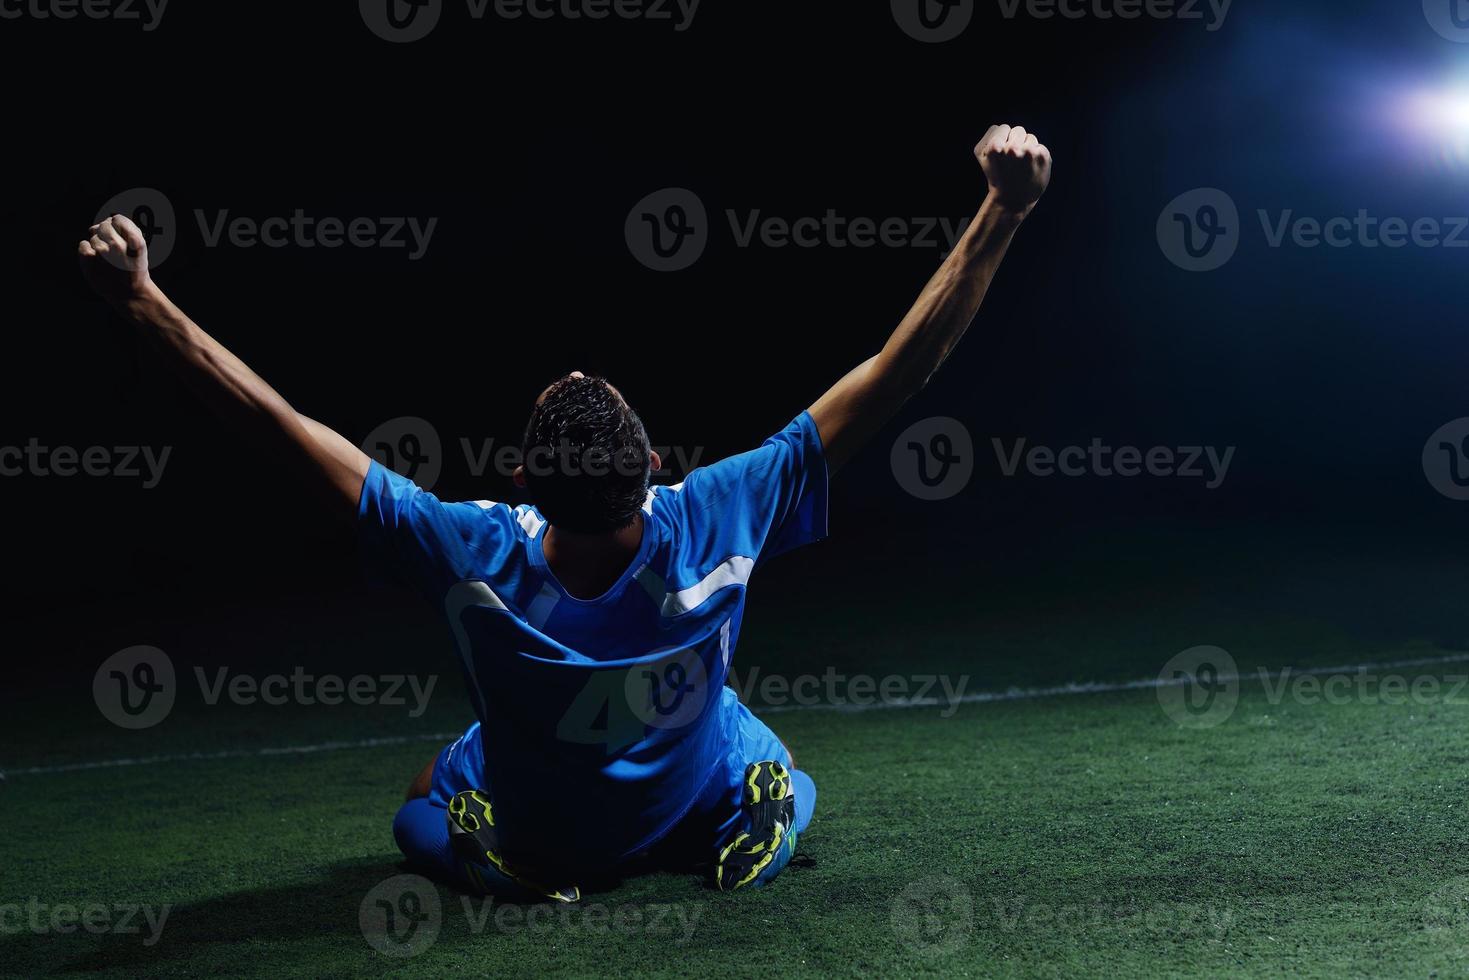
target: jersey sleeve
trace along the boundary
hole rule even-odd
[[[813,418],[806,411],[756,449],[690,472],[678,494],[681,530],[696,554],[716,562],[739,556],[751,559],[756,566],[774,556],[827,536],[828,471],[822,445]]]
[[[405,586],[437,602],[452,585],[473,575],[497,541],[505,537],[494,521],[493,514],[475,503],[445,503],[404,477],[373,461],[365,480],[358,508],[358,549],[367,577],[375,582]]]

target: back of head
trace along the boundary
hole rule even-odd
[[[610,533],[632,524],[647,495],[651,465],[649,440],[641,420],[616,390],[602,378],[571,375],[554,382],[542,395],[532,410],[522,445],[525,484],[542,515],[557,529],[586,534]]]

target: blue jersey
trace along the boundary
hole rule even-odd
[[[690,472],[680,486],[655,486],[644,501],[642,545],[619,580],[600,598],[570,596],[547,566],[543,545],[547,524],[535,507],[491,502],[446,503],[375,462],[369,469],[359,507],[360,538],[369,568],[411,587],[442,606],[454,636],[480,728],[487,789],[495,800],[497,827],[506,857],[542,870],[608,867],[652,844],[679,820],[722,767],[739,732],[736,702],[721,695],[739,636],[748,579],[771,556],[826,536],[827,469],[815,423],[806,412],[757,449]]]

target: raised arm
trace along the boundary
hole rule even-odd
[[[149,276],[146,242],[139,228],[125,216],[116,215],[93,226],[78,248],[83,273],[90,285],[113,305],[162,355],[172,370],[224,421],[248,442],[301,477],[344,521],[353,518],[369,463],[369,458],[339,434],[295,412],[285,399],[232,353],[205,332],[166,297]]]
[[[879,353],[855,367],[809,409],[822,440],[829,471],[833,473],[887,422],[907,400],[924,387],[962,337],[975,316],[1014,233],[1044,191],[1050,179],[1051,161],[1048,149],[1021,127],[992,126],[974,150],[989,183],[989,192],[970,226]]]

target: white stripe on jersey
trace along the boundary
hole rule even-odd
[[[675,617],[691,611],[721,589],[734,585],[743,585],[747,583],[753,570],[754,560],[744,556],[733,556],[715,568],[698,583],[676,593],[668,593],[663,600],[661,612],[664,616]]]
[[[641,509],[651,517],[653,504],[656,494],[660,487],[656,486],[650,486]],[[683,483],[681,483],[661,488],[671,492],[680,492],[683,488]]]
[[[527,506],[518,507],[516,516],[518,522],[529,538],[534,539],[545,525],[545,520],[536,515],[536,513]]]

